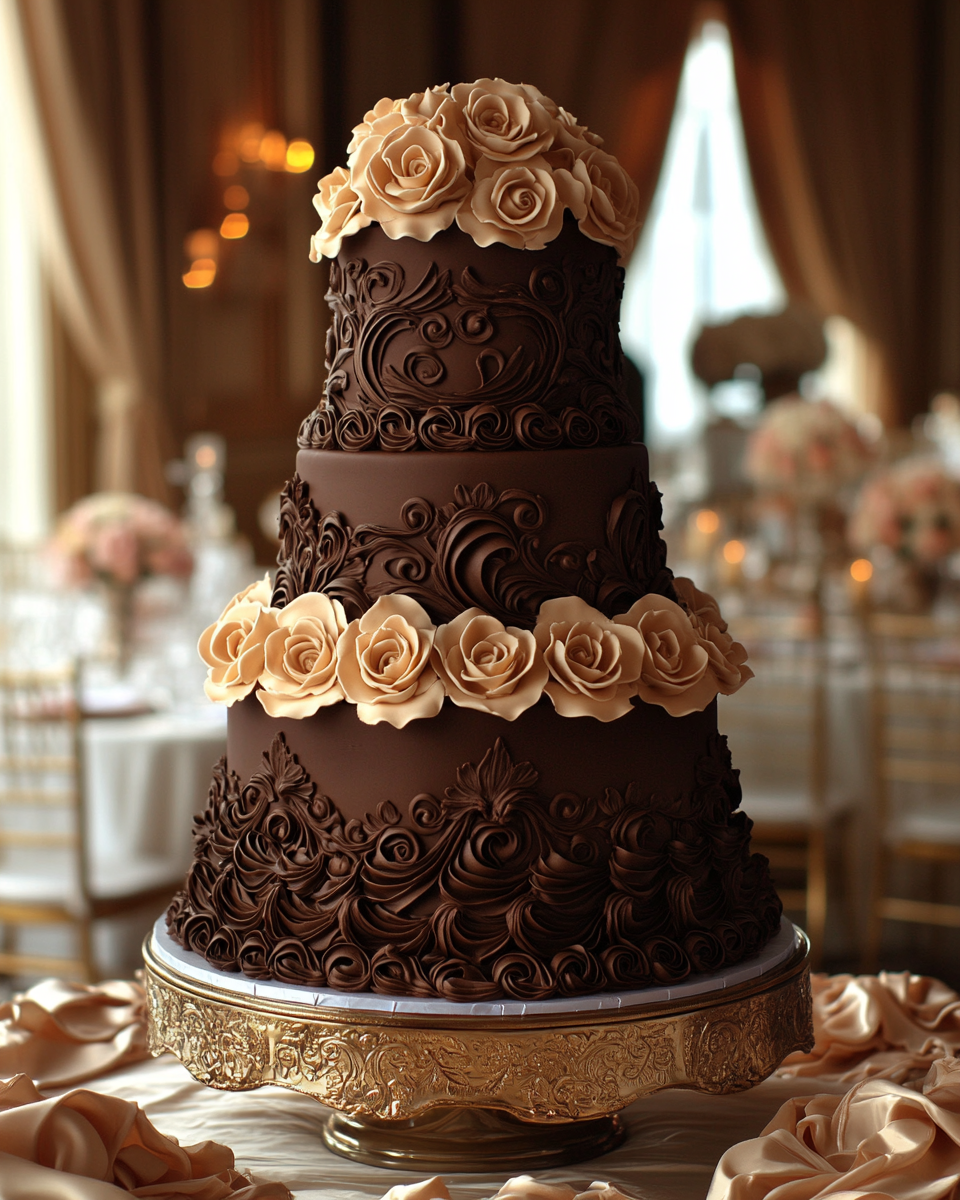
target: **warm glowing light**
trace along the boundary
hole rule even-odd
[[[212,167],[215,174],[222,177],[228,177],[236,173],[240,165],[238,156],[233,150],[225,149],[217,153],[213,161]]]
[[[275,130],[271,130],[264,135],[260,142],[259,153],[260,159],[269,170],[284,170],[286,166],[286,155],[287,147],[286,140],[283,134]]]
[[[253,123],[242,127],[238,140],[238,148],[240,157],[244,162],[253,163],[260,161],[260,149],[261,141],[264,135],[264,126],[259,123]]]
[[[246,188],[239,184],[234,184],[225,189],[223,200],[225,207],[235,211],[245,209],[249,203],[249,194]]]
[[[192,262],[190,270],[181,276],[185,286],[192,289],[205,288],[212,284],[216,275],[216,262],[211,258],[199,258]]]
[[[707,534],[712,534],[716,533],[720,525],[720,518],[718,513],[712,510],[707,509],[699,511],[696,515],[695,524],[697,529],[700,533]]]
[[[195,230],[188,234],[184,241],[184,249],[185,257],[191,260],[202,259],[211,259],[216,260],[219,251],[217,232],[212,229],[205,228]]]
[[[195,459],[196,466],[202,470],[208,470],[214,467],[217,461],[217,454],[216,450],[212,445],[206,444],[202,444],[196,448]]]
[[[290,142],[286,150],[285,162],[287,171],[294,173],[302,173],[312,168],[315,158],[315,153],[311,144],[307,140],[297,139]]]
[[[871,562],[867,559],[860,558],[854,561],[849,568],[851,577],[855,582],[864,583],[870,580],[873,574],[873,567]]]
[[[742,563],[746,554],[746,548],[743,542],[735,539],[727,542],[723,547],[723,558],[729,564],[734,565]]]
[[[225,216],[220,227],[220,235],[226,239],[238,239],[246,236],[249,229],[249,221],[246,215],[235,211]]]

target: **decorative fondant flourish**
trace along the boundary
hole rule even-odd
[[[279,608],[305,592],[318,591],[340,601],[350,619],[361,616],[380,596],[398,591],[419,601],[436,622],[450,620],[474,605],[507,624],[532,629],[544,601],[574,594],[612,618],[650,592],[675,599],[672,574],[666,566],[666,546],[658,532],[662,528],[660,492],[637,471],[629,487],[613,503],[607,517],[605,545],[594,546],[572,541],[542,549],[541,535],[548,513],[543,497],[516,488],[497,493],[489,484],[456,488],[453,502],[441,507],[416,497],[403,505],[398,528],[363,523],[351,529],[338,511],[319,514],[309,494],[309,487],[297,474],[287,483],[281,499],[279,565],[272,602]]]
[[[617,319],[624,275],[609,251],[594,262],[571,252],[555,262],[532,266],[527,283],[483,284],[468,266],[458,279],[432,262],[420,277],[409,281],[401,263],[342,257],[332,264],[327,301],[334,315],[327,336],[327,381],[324,401],[302,424],[298,444],[306,449],[480,451],[626,445],[636,439],[640,426],[624,395]],[[476,361],[471,384],[451,370],[464,346]]]

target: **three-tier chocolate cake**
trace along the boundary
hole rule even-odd
[[[216,769],[207,810],[197,822],[195,860],[167,918],[172,937],[222,970],[320,988],[461,1000],[534,999],[640,988],[730,966],[759,950],[779,928],[781,908],[763,858],[752,853],[735,770],[717,728],[715,696],[736,690],[751,674],[711,598],[668,571],[659,498],[624,390],[618,323],[624,259],[637,236],[637,190],[597,138],[534,88],[481,80],[378,104],[355,130],[348,164],[321,181],[314,255],[331,258],[326,396],[301,429],[296,473],[283,494],[279,571],[237,598],[201,640],[211,698],[231,705],[227,757]]]

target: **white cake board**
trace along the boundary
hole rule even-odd
[[[804,942],[800,934],[790,921],[783,917],[779,932],[760,952],[727,970],[697,975],[673,986],[656,986],[630,991],[537,1001],[502,1000],[466,1003],[435,999],[391,997],[373,993],[321,991],[299,985],[250,979],[240,973],[215,970],[200,954],[182,949],[168,934],[164,916],[156,921],[149,946],[158,961],[173,971],[197,983],[242,996],[281,1003],[305,1005],[320,1010],[353,1010],[358,1012],[406,1015],[423,1014],[446,1017],[509,1017],[563,1013],[598,1012],[680,1001],[736,987],[762,977],[787,961]]]

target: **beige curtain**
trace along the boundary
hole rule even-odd
[[[32,91],[33,114],[43,148],[32,168],[47,272],[54,301],[96,388],[96,487],[103,489],[134,490],[162,498],[166,492],[161,463],[171,454],[160,416],[160,345],[158,244],[145,81],[145,46],[141,0],[15,0]]]
[[[728,0],[738,89],[753,182],[770,244],[789,292],[854,322],[868,338],[876,361],[874,407],[889,423],[903,422],[926,408],[929,398],[922,354],[919,233],[922,133],[919,110],[920,17],[926,5],[883,0]]]
[[[464,0],[462,11],[462,54],[465,79],[497,75],[515,82],[533,83],[605,139],[605,148],[616,155],[638,184],[644,213],[652,201],[669,132],[682,67],[697,4],[692,0],[609,0],[602,4],[581,0]]]

